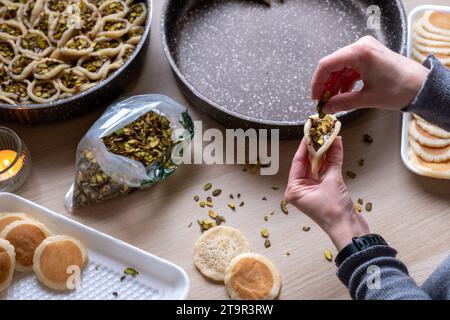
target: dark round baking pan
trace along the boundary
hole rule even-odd
[[[281,138],[294,138],[300,135],[307,117],[315,112],[315,103],[310,98],[310,80],[320,58],[367,35],[372,35],[396,52],[405,53],[407,28],[405,10],[400,0],[385,1],[353,0],[328,1],[320,0],[272,0],[271,8],[259,0],[167,0],[161,16],[161,38],[165,53],[181,89],[192,105],[204,111],[214,119],[230,128],[255,128],[280,129]],[[337,114],[341,121],[346,122],[356,117],[360,112],[353,111]],[[376,18],[378,7],[380,12],[381,28],[372,28],[371,19]]]
[[[132,83],[142,68],[142,64],[145,63],[145,55],[149,42],[153,10],[152,0],[143,0],[147,4],[148,14],[146,21],[144,34],[132,55],[125,64],[120,67],[117,71],[97,85],[85,91],[71,97],[44,104],[34,104],[18,105],[0,104],[0,119],[5,121],[18,122],[26,124],[30,124],[60,121],[65,120],[92,110],[100,106],[105,106],[121,92],[124,87]]]

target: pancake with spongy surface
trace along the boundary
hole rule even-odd
[[[8,288],[12,280],[14,272],[15,266],[15,253],[14,248],[8,241],[4,239],[0,239],[0,292]]]
[[[425,39],[436,41],[449,42],[450,40],[450,36],[446,36],[430,32],[423,27],[424,23],[425,17],[421,17],[423,18],[418,19],[416,23],[415,22],[414,27],[413,29],[415,33]]]
[[[1,233],[0,237],[6,239],[14,246],[16,254],[16,270],[21,271],[28,271],[32,270],[33,262],[33,258],[35,250],[39,245],[50,233],[43,224],[35,221],[27,220],[21,220],[10,223]]]
[[[412,120],[409,125],[408,132],[411,138],[412,138],[422,145],[427,147],[436,148],[441,148],[446,147],[450,145],[450,139],[445,139],[434,136],[430,134],[426,131],[424,130],[416,124],[416,120]]]
[[[445,147],[441,148],[432,148],[424,146],[419,143],[413,139],[409,137],[409,143],[411,148],[416,155],[425,161],[430,162],[434,162],[438,163],[450,161],[450,146]]]
[[[87,258],[87,252],[81,242],[71,237],[58,235],[46,238],[36,249],[33,260],[33,269],[38,279],[45,285],[54,290],[71,290],[76,288],[76,281],[80,280],[82,270],[85,265]]]
[[[443,129],[425,120],[419,116],[415,114],[413,114],[414,118],[416,119],[416,123],[418,127],[419,127],[433,136],[445,139],[450,139],[450,132]]]
[[[201,273],[206,277],[215,281],[224,281],[225,273],[226,268],[233,258],[242,253],[250,252],[250,246],[248,241],[239,230],[233,228],[221,226],[217,226],[207,231],[200,236],[194,246],[194,263]]]
[[[21,220],[30,219],[31,219],[29,216],[24,213],[11,213],[3,212],[5,213],[0,213],[0,234],[4,229],[5,227],[13,222]]]
[[[225,276],[225,286],[230,297],[234,300],[270,300],[274,299],[279,295],[281,287],[281,275],[272,262],[262,255],[253,253],[244,253],[234,258],[226,269]]]
[[[450,36],[450,14],[448,13],[436,11],[427,11],[424,15],[423,25],[424,29],[429,31],[433,33],[445,36]]]
[[[414,167],[418,170],[420,174],[431,177],[435,178],[444,179],[450,179],[450,161],[439,163],[433,163],[425,161],[421,159],[410,149],[408,155],[411,162]]]

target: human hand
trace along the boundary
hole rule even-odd
[[[429,69],[414,61],[392,51],[370,36],[366,36],[353,44],[343,48],[320,60],[312,80],[312,98],[319,101],[326,85],[332,74],[343,70],[356,71],[360,77],[356,79],[347,72],[347,76],[353,78],[347,81],[345,73],[340,80],[340,93],[332,97],[324,107],[324,113],[334,113],[346,110],[365,108],[375,108],[395,110],[401,110],[414,100],[427,77]],[[362,80],[365,87],[360,91],[351,92],[357,80]]]
[[[303,138],[299,148],[294,157],[292,164],[287,187],[285,193],[285,197],[288,202],[307,215],[319,225],[329,236],[339,251],[353,240],[351,238],[369,234],[369,228],[364,218],[355,211],[353,202],[346,186],[342,175],[343,153],[342,137],[337,137],[328,152],[322,166],[322,177],[321,181],[314,180],[312,176],[306,142],[307,138]]]

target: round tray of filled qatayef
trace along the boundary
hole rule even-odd
[[[450,180],[450,132],[431,123],[415,114],[404,114],[403,119],[401,151],[401,156],[404,163],[411,171],[417,174],[434,178]],[[408,21],[409,34],[408,51],[408,56],[413,59],[419,62],[423,62],[429,54],[434,54],[443,64],[448,66],[450,63],[450,52],[448,48],[450,47],[450,7],[436,6],[427,5],[418,7],[410,13]]]
[[[219,122],[229,127],[280,129],[281,138],[297,138],[302,135],[302,129],[307,117],[315,113],[315,102],[311,100],[310,81],[320,58],[356,41],[367,34],[373,36],[395,51],[403,54],[406,46],[406,15],[401,0],[375,1],[353,0],[329,1],[318,0],[302,1],[297,0],[271,1],[271,6],[260,0],[168,0],[163,9],[161,21],[161,35],[165,54],[183,92],[192,104]],[[358,111],[338,113],[339,120],[344,122],[356,117]],[[369,24],[368,21],[380,21],[381,25]]]
[[[11,5],[14,9],[8,10],[2,6],[0,16],[0,120],[28,123],[59,121],[84,113],[98,106],[105,106],[129,84],[133,82],[145,63],[144,58],[148,46],[152,17],[152,0],[133,0],[125,1],[117,0],[99,1],[77,0],[40,0],[38,1],[1,1]]]

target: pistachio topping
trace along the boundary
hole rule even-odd
[[[334,129],[335,123],[331,115],[327,115],[321,119],[310,118],[312,123],[310,131],[310,135],[313,143],[313,146],[316,151],[319,150],[330,137]]]
[[[3,11],[2,18],[5,20],[16,19],[17,17],[17,13],[19,8],[20,8],[19,6],[17,7],[10,7],[5,8],[4,13]]]
[[[16,27],[6,23],[1,23],[0,26],[0,32],[10,34],[8,35],[14,36],[18,36],[22,35],[22,32],[20,28]]]
[[[23,55],[19,55],[17,59],[15,59],[11,67],[11,69],[12,73],[17,75],[21,74],[26,67],[27,66],[34,60],[30,58]]]
[[[91,56],[90,58],[85,61],[81,64],[82,67],[90,72],[96,73],[94,72],[96,72],[106,63],[108,59],[106,57],[98,56]]]
[[[37,22],[34,27],[36,28],[34,29],[41,31],[45,34],[48,34],[49,26],[49,15],[45,13],[41,13],[40,17],[39,17]]]
[[[100,11],[103,16],[106,16],[119,13],[120,12],[124,11],[125,8],[122,2],[118,1],[115,1],[108,4],[104,7],[103,7],[101,11]]]
[[[58,12],[61,13],[65,11],[69,3],[68,1],[64,0],[48,0],[47,5],[49,10],[54,12]]]
[[[53,60],[47,59],[37,64],[35,68],[34,72],[38,74],[43,75],[47,73],[53,69],[57,66],[60,65],[60,62]]]
[[[89,48],[91,44],[90,43],[86,38],[82,37],[77,37],[68,43],[67,47],[71,49],[74,49],[81,50]]]
[[[115,20],[117,21],[107,21],[104,25],[103,29],[107,31],[116,31],[125,29],[127,25],[126,24],[124,21],[119,21]]]
[[[87,83],[87,79],[82,76],[75,73],[71,70],[63,74],[61,80],[64,86],[69,89],[75,89],[80,88],[83,84]]]
[[[0,53],[1,55],[9,60],[13,58],[14,56],[14,49],[12,45],[9,42],[5,41],[1,41],[0,44]]]
[[[136,3],[131,6],[125,18],[131,23],[132,23],[145,12],[141,3]]]
[[[115,39],[106,39],[104,40],[100,40],[95,42],[94,47],[94,51],[98,51],[104,49],[112,48],[116,48],[120,45],[120,41],[119,41]]]
[[[33,94],[40,98],[47,99],[51,97],[57,93],[57,90],[54,85],[50,82],[46,81],[42,81],[35,84],[33,90]]]
[[[2,88],[4,92],[14,94],[20,98],[24,98],[27,97],[27,83],[19,81],[10,81],[2,85]]]
[[[142,27],[135,27],[130,30],[127,35],[128,37],[129,38],[138,37],[142,36],[144,32],[144,28]]]
[[[60,40],[61,39],[64,32],[68,29],[69,25],[68,21],[68,17],[64,15],[61,15],[59,19],[56,26],[54,35],[53,36],[56,40]]]
[[[48,41],[43,37],[37,34],[31,33],[27,33],[29,34],[25,35],[21,42],[23,48],[32,51],[36,53],[39,53],[45,50],[49,45]]]
[[[4,82],[7,78],[7,74],[6,69],[3,65],[0,68],[0,82]]]

